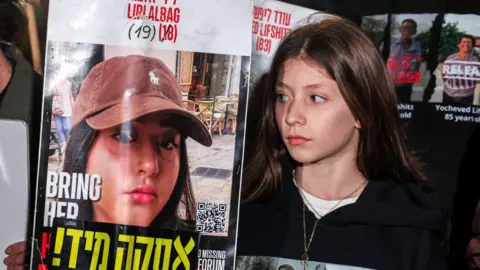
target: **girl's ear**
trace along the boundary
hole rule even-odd
[[[354,126],[358,129],[361,129],[361,124],[359,120],[356,120],[354,125],[356,125]]]

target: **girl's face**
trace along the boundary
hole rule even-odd
[[[95,221],[141,226],[148,226],[161,211],[169,199],[172,193],[179,175],[180,161],[180,133],[171,127],[161,126],[158,116],[148,116],[117,127],[100,131],[89,153],[87,167],[87,174],[99,174],[102,178],[102,191],[100,200],[93,203],[93,217]]]
[[[314,163],[331,158],[335,158],[350,154],[356,155],[358,144],[358,133],[359,123],[352,114],[343,98],[336,82],[330,78],[322,67],[297,59],[291,59],[286,62],[277,80],[276,86],[275,119],[282,138],[290,155],[298,162],[304,164]]]

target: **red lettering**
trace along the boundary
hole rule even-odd
[[[180,20],[180,8],[162,7],[155,6],[151,6],[149,12],[148,19],[154,21],[159,22],[163,22],[178,23]]]
[[[266,28],[265,31],[265,36],[268,37],[272,30],[272,25],[268,24],[264,27]]]
[[[421,73],[420,71],[416,71],[415,74],[415,82],[418,83],[421,81]]]
[[[284,26],[289,26],[291,22],[291,14],[285,12],[279,11],[274,11],[274,22],[277,24],[286,25]]]
[[[254,19],[259,20],[263,20],[263,9],[260,7],[254,6]]]
[[[128,3],[127,10],[127,17],[130,19],[141,19],[145,16],[146,12],[146,6],[145,6],[142,4],[136,4]]]
[[[46,259],[46,257],[49,247],[50,247],[51,233],[42,233],[42,237],[41,252],[41,257],[42,259]]]
[[[421,72],[417,71],[392,71],[392,76],[395,83],[419,83],[421,79]]]
[[[407,60],[402,60],[401,63],[401,68],[405,70],[408,69],[409,69],[410,65],[410,62]]]
[[[282,33],[283,28],[279,27],[276,27],[272,30],[274,30],[272,33],[272,38],[279,39],[281,39]]]
[[[396,61],[394,61],[391,59],[389,59],[387,63],[388,68],[391,69],[395,69],[395,65]]]
[[[271,30],[273,30],[270,33],[270,37],[272,38],[281,40],[282,39],[290,32],[291,32],[291,30],[287,28],[278,26],[272,26]]]
[[[259,31],[259,26],[258,22],[254,21],[252,23],[252,34],[257,34]]]
[[[153,21],[157,20],[155,18],[156,14],[158,14],[158,6],[151,6],[149,12],[148,19]]]

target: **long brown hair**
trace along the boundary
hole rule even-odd
[[[420,169],[420,164],[408,150],[405,135],[397,108],[397,102],[393,83],[383,60],[374,44],[358,26],[344,18],[325,18],[321,22],[300,27],[289,34],[280,44],[273,58],[270,69],[263,81],[257,83],[250,102],[250,110],[261,110],[261,117],[257,126],[249,127],[245,145],[245,161],[242,192],[242,200],[246,202],[261,199],[282,185],[282,169],[286,168],[293,169],[298,165],[289,155],[281,138],[274,118],[275,102],[275,88],[276,82],[285,62],[290,59],[300,59],[314,63],[324,68],[330,77],[336,81],[343,97],[352,113],[361,123],[357,162],[359,170],[370,180],[389,179],[399,182],[423,183],[425,178]]]

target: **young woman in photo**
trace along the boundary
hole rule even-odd
[[[416,159],[407,149],[406,140],[396,102],[395,89],[387,69],[376,47],[359,27],[346,19],[328,17],[320,22],[301,27],[289,34],[280,44],[262,86],[258,85],[252,95],[261,100],[250,101],[260,119],[249,119],[258,125],[247,127],[242,202],[240,209],[237,249],[237,258],[258,257],[270,257],[296,260],[295,269],[314,269],[320,263],[327,269],[447,269],[441,244],[446,232],[447,214],[437,203]]]
[[[115,57],[100,63],[91,70],[82,85],[73,108],[71,133],[66,148],[66,155],[62,171],[71,174],[75,173],[92,175],[97,174],[101,177],[101,195],[98,201],[77,200],[80,212],[77,219],[90,221],[169,229],[195,230],[196,204],[190,181],[190,174],[187,155],[186,138],[190,137],[205,146],[211,146],[212,139],[207,129],[201,121],[184,108],[180,88],[174,76],[163,62],[155,58],[133,55],[126,57]],[[4,262],[10,267],[22,265],[24,261],[25,242],[12,245]]]

